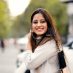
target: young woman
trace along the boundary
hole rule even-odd
[[[62,50],[61,43],[57,32],[55,27],[55,23],[51,16],[45,9],[39,8],[38,9],[34,11],[31,17],[31,32],[29,33],[28,40],[29,40],[26,48],[28,49],[22,53],[23,57],[23,59],[19,57],[19,58],[22,62],[20,66],[18,71],[17,72],[17,73],[21,73],[25,72],[26,69],[29,69],[31,73],[60,73],[58,58],[58,47],[61,51]]]

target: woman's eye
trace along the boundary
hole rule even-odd
[[[38,22],[37,21],[33,21],[33,24],[37,24]]]
[[[41,22],[41,23],[45,23],[47,21],[44,20],[42,21]]]

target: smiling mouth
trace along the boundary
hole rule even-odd
[[[35,29],[40,30],[45,29],[42,27],[40,27]]]
[[[45,28],[37,28],[36,30],[40,31],[44,29]]]

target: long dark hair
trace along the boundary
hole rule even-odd
[[[40,42],[42,42],[42,41],[45,37],[49,37],[47,39],[51,38],[55,40],[58,47],[59,47],[59,46],[61,43],[60,38],[57,31],[55,26],[55,22],[52,17],[46,10],[42,8],[38,8],[38,9],[34,11],[31,17],[31,23],[32,25],[32,21],[33,19],[36,14],[41,13],[45,19],[45,20],[47,23],[48,28],[46,33],[41,36],[43,36]],[[35,49],[39,44],[37,46],[35,42],[36,42],[36,34],[31,32],[31,37],[30,41],[31,43],[33,53]],[[31,30],[32,30],[32,29],[31,28]]]

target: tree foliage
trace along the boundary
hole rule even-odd
[[[7,6],[5,2],[6,1],[0,0],[0,38],[6,38],[8,35],[10,28],[9,16],[8,15],[8,10],[6,6]]]
[[[30,23],[30,17],[31,17],[32,12],[34,11],[36,8],[45,8],[49,12],[52,14],[53,18],[56,20],[57,25],[56,25],[59,31],[59,32],[61,35],[65,35],[66,32],[66,26],[67,26],[67,15],[66,15],[66,8],[65,5],[59,2],[59,0],[54,0],[52,1],[52,0],[32,0],[30,4],[26,10],[23,14],[17,17],[16,21],[15,22],[13,28],[15,28],[13,30],[15,29],[16,30],[17,27],[17,30],[16,33],[18,33],[17,37],[19,35],[24,35],[25,32],[28,32],[30,30],[30,25],[32,24]],[[15,25],[17,25],[15,26]],[[17,31],[19,31],[17,32]]]
[[[44,8],[49,12],[51,13],[53,17],[56,21],[57,24],[56,25],[58,29],[60,34],[62,35],[66,35],[67,33],[67,28],[66,28],[68,23],[67,20],[68,22],[67,17],[66,10],[66,6],[63,4],[58,0],[52,0],[54,1],[50,0],[31,0],[31,3],[30,4],[24,13],[16,17],[14,21],[9,20],[12,18],[10,18],[6,2],[4,0],[0,0],[0,38],[4,38],[12,36],[17,37],[23,36],[28,32],[29,32],[31,27],[30,18],[33,12],[36,8]]]

